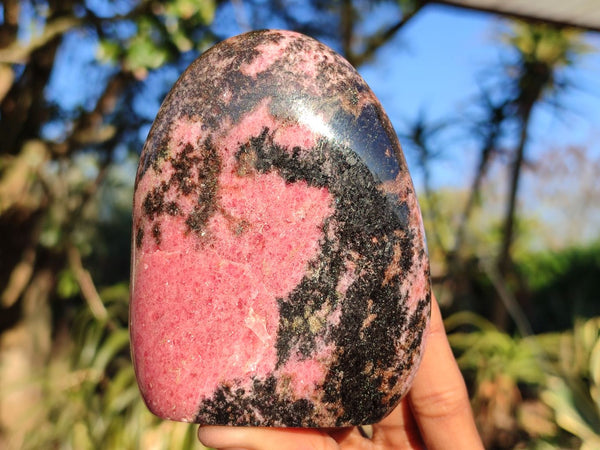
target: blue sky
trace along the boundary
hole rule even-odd
[[[502,58],[506,56],[498,42],[498,35],[505,23],[494,15],[438,5],[429,5],[421,11],[386,45],[380,49],[373,61],[358,69],[381,101],[399,135],[406,132],[407,123],[414,120],[422,111],[429,120],[438,121],[450,118],[466,119],[477,96],[482,73],[499,69]],[[578,170],[567,170],[546,178],[531,170],[525,171],[519,194],[523,209],[533,215],[556,235],[571,234],[576,239],[597,239],[600,220],[600,183],[591,187],[591,198],[584,210],[578,209],[590,188],[588,180],[600,179],[600,33],[588,33],[585,38],[594,51],[582,58],[571,75],[577,87],[561,99],[568,112],[559,114],[549,106],[536,110],[532,124],[530,144],[527,149],[528,162],[537,164],[552,152],[562,158],[563,150],[570,146],[585,146],[591,162],[582,169],[586,176],[572,177]],[[96,100],[88,96],[91,88],[99,96],[108,72],[95,66],[97,43],[93,35],[80,32],[68,35],[59,57],[61,61],[46,95],[68,109],[75,107],[91,108]],[[436,141],[442,157],[431,166],[433,187],[468,188],[474,174],[478,147],[464,127],[454,126]],[[162,69],[149,75],[150,83],[134,107],[151,121],[163,100],[156,95],[158,83],[165,87],[172,85],[180,74],[173,69]],[[493,173],[496,207],[486,204],[486,215],[490,209],[499,214],[506,196],[505,165],[495,164]],[[374,9],[363,25],[364,30],[372,32],[375,27],[397,19],[397,11],[389,12],[390,3]],[[242,32],[230,9],[225,8],[216,18],[215,26],[227,36]],[[404,140],[403,146],[417,190],[422,192],[422,178],[414,152]],[[61,137],[61,124],[46,127],[47,136]],[[144,128],[140,135],[143,139],[149,128]],[[565,157],[568,165],[573,160]],[[558,199],[559,193],[567,198]]]
[[[519,191],[521,210],[527,212],[527,218],[537,221],[539,236],[529,236],[531,248],[578,243],[598,239],[600,207],[597,200],[600,193],[600,125],[600,33],[588,33],[584,38],[593,51],[582,57],[570,75],[575,87],[560,98],[564,113],[545,105],[535,111],[530,130],[530,139],[526,154],[528,162]],[[449,117],[464,117],[478,92],[478,83],[483,72],[498,67],[506,54],[497,38],[505,22],[493,15],[431,4],[423,10],[403,28],[393,41],[381,50],[373,62],[359,70],[380,99],[399,134],[403,133],[406,123],[423,110],[428,118],[439,121]],[[466,133],[447,133],[438,141],[443,157],[432,166],[433,187],[467,188],[474,175],[477,155],[477,144]],[[497,164],[493,168],[495,200],[487,199],[486,210],[492,214],[502,214],[507,187],[501,182],[506,175],[505,168]],[[588,147],[588,165],[573,170],[571,155],[564,151],[570,146]],[[545,156],[553,154],[564,158],[563,172],[542,174]],[[422,191],[422,178],[410,147],[404,143],[405,152],[417,190]],[[560,166],[548,159],[549,165]]]
[[[499,69],[504,49],[498,42],[498,36],[505,23],[496,15],[440,5],[428,5],[404,26],[393,40],[380,49],[373,61],[358,69],[381,101],[397,132],[402,135],[408,123],[422,111],[427,118],[437,121],[466,116],[479,92],[478,84],[484,71]],[[595,52],[583,58],[572,75],[578,89],[561,98],[567,113],[556,114],[556,110],[546,107],[536,110],[531,131],[532,139],[527,154],[534,160],[543,156],[545,150],[551,146],[585,145],[593,148],[593,152],[600,154],[600,35],[591,33],[585,37]],[[443,148],[441,160],[433,168],[435,186],[465,187],[470,181],[477,157],[477,147],[459,127],[452,127],[456,133],[450,132],[440,138],[439,145]],[[398,13],[393,4],[385,2],[370,9],[361,29],[370,34],[383,24],[396,22]],[[219,30],[229,36],[244,31],[238,26],[245,18],[238,8],[235,15],[230,8],[225,8],[217,16],[215,23]],[[410,146],[404,145],[407,158],[418,188],[421,180]]]
[[[359,70],[381,100],[397,131],[401,134],[405,124],[421,110],[434,121],[463,115],[478,93],[478,82],[483,72],[500,65],[503,50],[496,39],[504,23],[495,16],[485,13],[469,11],[447,6],[429,5],[405,26],[391,43],[382,48],[374,61]],[[531,158],[540,158],[548,146],[567,145],[584,145],[592,147],[595,154],[600,154],[600,42],[600,35],[589,33],[585,39],[595,51],[581,58],[577,69],[572,75],[577,87],[561,99],[567,110],[563,115],[550,107],[543,107],[536,112],[532,126],[532,144],[528,150]],[[472,143],[457,136],[449,136],[439,144],[447,148],[442,152],[447,156],[435,168],[435,178],[440,185],[464,186],[473,170],[475,150]],[[409,164],[413,158],[407,148]],[[420,177],[415,173],[415,182]]]
[[[407,124],[422,111],[430,120],[465,117],[479,91],[478,84],[484,71],[499,68],[502,52],[497,37],[504,23],[497,16],[446,6],[428,5],[413,18],[389,43],[379,50],[374,60],[358,69],[381,101],[398,133],[403,134]],[[596,52],[582,58],[573,76],[578,88],[564,97],[563,102],[568,112],[559,116],[550,108],[543,108],[535,113],[532,130],[532,143],[528,151],[532,159],[540,158],[549,146],[585,145],[592,148],[593,153],[600,155],[600,47],[600,34],[589,33],[587,40]],[[83,91],[71,88],[82,81],[76,78],[86,72],[87,89],[96,86],[99,94],[106,73],[94,72],[93,63],[97,51],[95,39],[80,33],[68,37],[64,51],[58,56],[62,59],[48,95],[68,108],[82,101]],[[472,175],[477,152],[475,145],[465,134],[458,131],[443,136],[439,141],[443,158],[433,167],[436,186],[466,186]],[[389,12],[391,5],[385,4],[374,9],[363,27],[369,31],[383,23],[396,20],[398,11]],[[218,14],[215,23],[219,30],[231,35],[241,32],[232,18],[231,10]],[[420,180],[414,157],[409,147],[404,146],[417,186]],[[151,117],[156,113],[160,99],[150,99],[142,108]],[[159,82],[174,82],[178,73],[161,74]],[[87,40],[88,45],[80,45]]]

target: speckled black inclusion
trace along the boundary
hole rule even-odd
[[[188,230],[200,234],[204,231],[208,220],[216,208],[216,199],[218,187],[218,178],[221,168],[221,157],[208,137],[197,151],[191,144],[187,144],[176,157],[172,157],[167,160],[172,166],[173,172],[168,181],[162,182],[147,193],[142,203],[142,211],[147,220],[151,222],[152,237],[158,246],[161,242],[161,235],[160,216],[165,215],[176,216],[182,214],[182,208],[174,201],[166,201],[165,197],[168,191],[173,187],[180,196],[197,195],[196,204],[185,220]],[[137,224],[135,244],[138,249],[142,246],[144,235],[141,225]]]
[[[275,144],[267,128],[262,133],[240,148],[237,157],[242,160],[248,152],[253,152],[256,169],[260,172],[276,171],[288,182],[306,181],[311,186],[326,187],[335,199],[335,213],[324,223],[324,235],[319,258],[311,262],[307,274],[288,297],[278,299],[280,314],[277,346],[278,366],[284,365],[293,349],[298,349],[307,359],[314,352],[318,341],[323,340],[335,343],[334,363],[325,381],[325,403],[331,403],[334,416],[340,409],[345,412],[338,419],[339,423],[367,423],[377,421],[389,411],[389,401],[384,400],[389,387],[393,386],[395,379],[382,380],[381,373],[388,370],[391,362],[397,358],[397,342],[404,340],[414,349],[421,343],[422,327],[410,328],[427,319],[423,309],[429,304],[429,299],[423,299],[414,315],[409,318],[400,287],[404,280],[397,274],[384,282],[384,274],[394,255],[394,246],[402,248],[400,265],[404,274],[412,268],[413,240],[405,215],[398,215],[397,199],[390,199],[378,189],[380,182],[352,150],[323,139],[311,151],[302,153],[297,149],[291,153]],[[340,325],[332,332],[324,326],[313,333],[308,318],[316,316],[326,302],[334,309],[339,303],[337,288],[347,258],[356,265],[355,272],[362,275],[348,288],[343,306]],[[369,314],[377,316],[367,327],[363,326]],[[270,409],[261,410],[261,414],[268,417]],[[406,370],[412,366],[407,360]]]
[[[303,399],[293,401],[283,396],[277,390],[278,381],[275,377],[271,376],[263,380],[255,380],[249,396],[242,388],[232,388],[227,385],[222,385],[211,398],[203,402],[202,409],[195,419],[196,423],[265,426],[285,424],[296,424],[300,426],[319,426],[314,420],[314,406],[309,400]]]
[[[317,69],[319,74],[314,81],[327,95],[318,94],[312,99],[316,109],[326,115],[340,109],[339,99],[349,97],[349,103],[357,103],[359,94],[369,89],[366,84],[350,64],[326,46],[307,37],[300,37],[292,41],[280,59],[268,69],[253,76],[243,74],[239,66],[252,62],[261,52],[258,47],[267,44],[276,44],[283,38],[282,34],[275,31],[260,30],[244,34],[244,40],[228,40],[212,47],[192,63],[166,97],[153,124],[141,155],[136,181],[136,185],[150,167],[159,172],[164,159],[168,157],[171,124],[179,118],[201,117],[204,129],[218,130],[224,122],[238,123],[240,119],[266,98],[271,98],[271,110],[279,116],[289,113],[291,106],[303,90],[302,86],[307,76],[300,71],[289,70],[297,63],[297,55],[305,51],[321,52],[326,56]],[[230,96],[222,96],[225,91]]]
[[[163,103],[152,126],[140,159],[136,181],[136,185],[150,167],[159,172],[164,159],[168,157],[168,150],[170,139],[170,127],[175,120],[182,117],[203,117],[204,127],[217,130],[228,117],[234,124],[267,94],[272,92],[272,80],[265,82],[266,74],[258,81],[239,72],[240,65],[252,62],[260,53],[257,47],[268,43],[275,44],[283,38],[280,33],[263,30],[257,30],[244,35],[244,40],[222,42],[213,46],[191,64],[168,94]],[[233,94],[231,101],[225,101],[221,95],[216,95],[219,89],[226,90]],[[228,65],[218,70],[214,69],[215,65],[209,62],[213,59],[220,62],[230,61]]]

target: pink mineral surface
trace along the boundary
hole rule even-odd
[[[140,390],[149,410],[163,418],[204,424],[323,427],[373,423],[386,416],[408,390],[421,358],[429,318],[430,300],[429,268],[419,207],[399,143],[383,109],[363,80],[344,59],[312,38],[286,31],[258,31],[234,37],[211,48],[188,68],[165,99],[143,149],[137,174],[134,198],[130,324],[133,362]]]

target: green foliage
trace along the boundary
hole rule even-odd
[[[204,39],[198,39],[197,32],[198,28],[205,27],[213,21],[216,10],[216,0],[172,0],[161,4],[157,3],[153,7],[153,13],[139,16],[135,22],[136,32],[124,42],[113,37],[104,38],[100,40],[97,54],[101,61],[117,64],[122,61],[124,69],[134,73],[139,78],[144,78],[150,70],[156,69],[171,61],[178,56],[178,52],[186,52],[195,48],[200,49],[193,43],[197,42],[200,46],[204,43]]]
[[[457,361],[470,387],[472,402],[477,424],[486,448],[511,448],[516,447],[523,434],[533,434],[536,427],[531,425],[527,419],[527,411],[519,386],[541,386],[545,380],[545,374],[535,346],[530,340],[511,336],[501,331],[489,321],[479,315],[464,311],[452,315],[445,320],[445,325],[449,335],[449,341],[457,357]],[[549,427],[537,426],[542,430]]]
[[[535,348],[530,339],[516,338],[498,330],[493,324],[482,317],[467,311],[463,311],[454,314],[445,320],[445,326],[449,333],[449,338],[452,348],[459,354],[457,359],[461,369],[475,373],[478,381],[495,379],[500,374],[509,377],[516,382],[532,384],[540,384],[545,378]],[[470,331],[454,331],[466,327]]]
[[[60,272],[59,271],[57,278],[58,278],[56,290],[59,297],[66,299],[73,297],[80,293],[80,288],[76,278],[72,271],[73,270],[66,269]]]
[[[595,272],[600,270],[600,242],[582,248],[578,247],[569,248],[559,251],[548,251],[540,253],[531,253],[523,255],[519,262],[522,274],[526,277],[530,289],[534,291],[545,290],[549,287],[556,284],[557,279],[561,279],[569,276],[570,272],[579,271],[587,267],[592,269]]]
[[[117,63],[118,60],[122,53],[122,48],[119,42],[112,40],[105,40],[100,41],[98,45],[97,57],[101,62],[108,63]]]
[[[575,29],[562,29],[546,24],[537,24],[533,25],[522,22],[512,22],[511,32],[504,35],[503,39],[522,56],[524,61],[541,62],[551,66],[564,67],[572,65],[580,55],[590,51],[590,47],[581,40],[581,32]]]
[[[521,254],[517,262],[517,268],[530,294],[529,305],[529,312],[534,330],[540,332],[572,328],[577,317],[587,318],[600,315],[600,300],[598,290],[598,280],[600,276],[600,243],[595,243],[583,248],[576,247],[555,251],[549,251]]]
[[[204,24],[204,25],[212,23],[215,13],[216,6],[214,0],[173,0],[165,4],[166,12],[169,16],[186,20],[195,19],[197,23]]]
[[[63,449],[113,449],[118,450],[147,448],[168,449],[187,449],[200,448],[195,437],[195,426],[162,421],[149,413],[140,396],[129,355],[129,335],[127,327],[128,291],[126,283],[105,288],[101,293],[109,317],[107,321],[99,321],[87,310],[82,310],[74,320],[74,328],[70,333],[70,346],[61,349],[61,355],[51,359],[49,364],[30,376],[24,387],[31,385],[41,385],[41,399],[31,414],[34,418],[22,449],[58,448]]]
[[[554,363],[549,367],[548,379],[544,389],[541,394],[541,398],[554,410],[557,424],[566,431],[578,437],[582,442],[582,449],[589,450],[600,448],[600,316],[586,321],[577,321],[573,330],[562,334],[557,345],[548,348],[549,355],[554,359]]]
[[[160,44],[162,43],[150,19],[144,17],[139,20],[137,25],[138,31],[128,43],[125,59],[125,66],[134,72],[137,69],[155,69],[163,65],[168,60],[169,54],[168,50]]]
[[[472,389],[472,399],[480,429],[485,430],[487,425],[483,419],[490,408],[506,402],[511,390],[520,390],[521,394],[513,396],[513,405],[508,412],[520,418],[513,434],[527,433],[526,448],[572,448],[574,435],[583,449],[595,449],[600,447],[600,317],[577,321],[573,330],[524,337],[512,336],[500,331],[485,318],[469,312],[459,312],[447,318],[445,322],[451,345],[457,356],[457,360]],[[550,415],[545,414],[540,401],[549,409]],[[524,397],[532,395],[534,399],[525,401]],[[504,401],[498,401],[498,396],[503,397]],[[532,417],[532,410],[537,412]]]

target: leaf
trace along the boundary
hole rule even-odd
[[[67,299],[73,297],[79,293],[80,289],[79,285],[76,278],[71,270],[65,269],[58,274],[57,288],[56,289],[58,296],[64,299]]]
[[[188,37],[182,30],[178,28],[171,33],[171,39],[177,48],[181,52],[187,52],[193,48],[193,42]]]
[[[105,371],[108,364],[115,355],[129,345],[129,333],[127,329],[119,329],[112,332],[99,348],[92,367],[100,371]]]
[[[196,17],[201,24],[209,24],[213,21],[216,7],[214,0],[173,0],[167,7],[167,13],[183,20],[189,20]]]
[[[135,379],[134,371],[132,365],[125,366],[112,379],[105,397],[108,411],[113,414],[120,412],[133,403],[139,398],[139,391]]]
[[[462,326],[471,326],[483,331],[491,331],[497,329],[492,323],[483,317],[470,311],[461,311],[453,314],[444,320],[445,330],[450,333],[453,330]]]
[[[198,14],[201,19],[202,23],[206,24],[210,24],[214,19],[216,9],[216,5],[214,0],[200,0],[199,2],[200,4]]]
[[[92,444],[88,429],[85,424],[81,421],[77,421],[74,425],[71,431],[72,441],[73,448],[85,450],[86,449],[93,449],[94,447]]]
[[[541,397],[555,412],[557,424],[562,428],[580,438],[583,442],[582,448],[600,448],[600,406],[598,388],[598,381],[600,374],[600,322],[597,317],[586,321],[578,320],[572,332],[564,333],[557,353],[558,359],[554,364],[556,374],[548,377],[547,388],[542,392]]]
[[[158,47],[148,36],[139,35],[133,38],[127,51],[126,64],[130,70],[143,69],[154,69],[159,67],[167,61],[168,57],[168,52],[163,48]]]
[[[129,287],[127,283],[119,283],[103,288],[99,290],[99,294],[105,304],[118,303],[128,302],[129,296]]]
[[[553,377],[549,383],[550,388],[541,394],[541,398],[555,411],[557,423],[564,429],[584,440],[594,438],[594,431],[588,425],[578,411],[574,403],[572,392],[561,378],[557,377]]]
[[[99,42],[98,47],[97,54],[97,58],[101,61],[107,63],[115,63],[119,59],[123,52],[123,50],[121,46],[118,42],[104,39]]]
[[[590,388],[590,393],[596,405],[597,410],[600,412],[600,338],[596,343],[594,347],[591,352],[589,366],[592,385]]]

